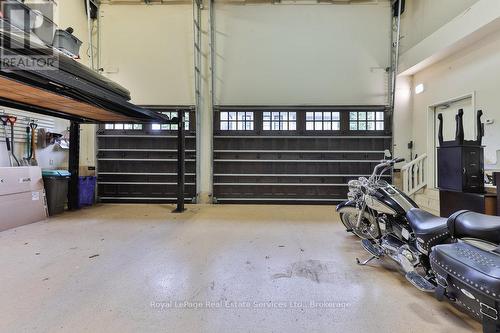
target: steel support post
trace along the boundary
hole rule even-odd
[[[185,127],[184,113],[181,109],[178,112],[178,134],[177,141],[178,139],[177,156],[177,172],[178,176],[177,185],[177,206],[174,212],[181,213],[185,210],[185,132],[184,125]]]
[[[69,210],[78,210],[79,192],[78,188],[79,176],[79,166],[80,144],[80,123],[72,121],[70,124],[70,134],[69,157],[69,171],[71,174],[69,183],[68,194],[68,206]]]

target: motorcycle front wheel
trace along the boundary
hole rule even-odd
[[[373,215],[365,211],[362,219],[360,228],[356,228],[358,216],[357,214],[349,213],[341,213],[340,216],[341,220],[345,227],[358,237],[362,239],[367,239],[371,240],[380,238],[380,231],[377,224],[376,219]]]

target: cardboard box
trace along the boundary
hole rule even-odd
[[[79,171],[79,176],[87,177],[88,176],[96,176],[96,171],[94,166],[80,166]]]
[[[44,190],[42,175],[40,167],[0,167],[0,196],[18,193],[36,191]]]
[[[42,190],[18,193],[0,196],[0,209],[3,213],[0,219],[0,231],[18,227],[24,225],[41,221],[46,220],[48,216],[48,212],[46,202],[45,192],[42,188]]]

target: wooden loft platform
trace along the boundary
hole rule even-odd
[[[10,78],[0,77],[0,104],[6,104],[10,102],[14,104],[19,104],[19,107],[26,106],[23,108],[29,110],[38,109],[43,112],[64,118],[79,118],[88,122],[106,122],[129,121],[141,121],[140,119],[134,118],[103,109],[90,104],[37,87],[26,84]]]
[[[8,107],[69,120],[81,123],[128,122],[146,123],[150,122],[177,123],[177,119],[170,119],[164,115],[132,104],[124,99],[106,99],[55,83],[46,81],[42,83],[38,80],[30,80],[25,77],[23,72],[6,72],[0,71],[0,106]]]

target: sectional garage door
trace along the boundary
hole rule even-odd
[[[177,125],[159,124],[104,124],[99,127],[97,135],[98,143],[97,169],[98,179],[98,195],[101,202],[139,203],[144,202],[175,202],[177,194]],[[167,113],[169,116],[176,117],[178,112],[185,112],[186,119],[190,120],[186,124],[186,200],[190,200],[195,197],[196,189],[196,151],[195,114],[189,109],[155,108],[159,112]]]
[[[385,107],[218,107],[214,117],[214,197],[217,203],[334,203],[347,199],[347,181],[362,176],[368,176],[378,161],[384,158],[384,150],[391,149],[392,141],[390,123]]]

